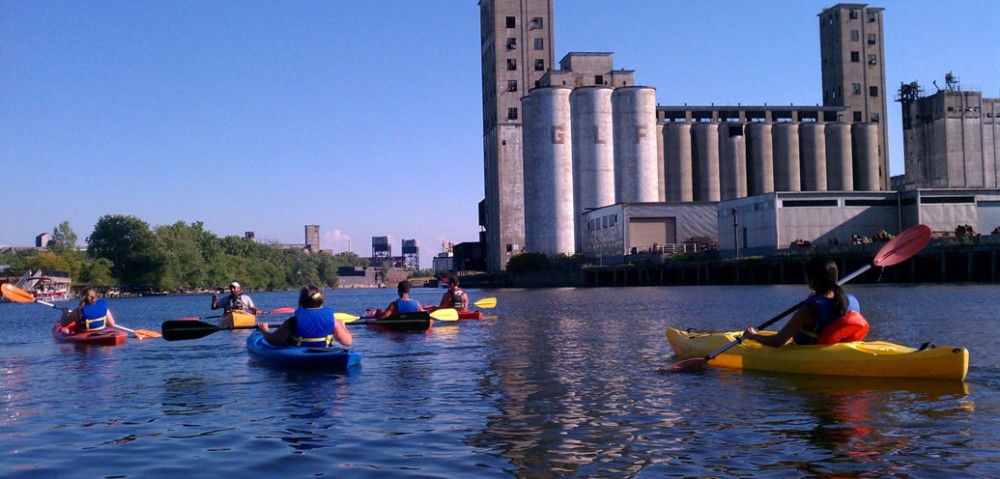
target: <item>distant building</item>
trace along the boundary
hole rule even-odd
[[[923,96],[923,90],[917,82],[901,85],[897,99],[901,103],[904,140],[905,177],[903,188],[1000,188],[1000,99],[983,98],[981,91],[962,91],[958,79],[950,73],[945,76],[946,88],[930,96]]]
[[[252,241],[256,242],[256,236],[254,231],[246,231],[245,234],[245,239],[248,239]]]
[[[840,3],[819,13],[820,42],[822,70],[823,106],[846,106],[845,117],[839,121],[856,124],[870,123],[878,126],[877,152],[878,176],[878,190],[889,190],[889,170],[887,104],[883,18],[884,8],[876,8],[857,3]],[[867,190],[871,188],[857,188]]]
[[[308,250],[315,253],[320,252],[320,225],[305,225],[305,243]]]
[[[35,241],[35,248],[47,248],[49,242],[51,238],[50,233],[43,233],[36,236]]]

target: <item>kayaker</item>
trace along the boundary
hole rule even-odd
[[[439,308],[453,308],[459,311],[463,311],[467,310],[469,300],[468,295],[464,290],[459,287],[460,283],[459,278],[456,276],[451,278],[448,283],[448,290],[442,297]]]
[[[345,346],[350,346],[352,342],[352,335],[342,321],[335,319],[334,311],[328,307],[323,307],[324,295],[318,287],[310,285],[301,289],[298,303],[298,307],[293,316],[283,322],[275,331],[271,332],[268,323],[259,323],[258,327],[267,342],[273,345],[287,345],[309,347],[330,347],[334,340]]]
[[[812,293],[805,301],[804,305],[796,311],[788,322],[775,335],[761,335],[751,326],[745,330],[742,340],[749,339],[770,347],[782,347],[792,338],[794,344],[801,345],[817,344],[817,340],[828,327],[839,320],[847,318],[853,321],[859,320],[864,323],[864,331],[862,335],[867,332],[867,323],[860,315],[860,307],[856,297],[845,292],[838,283],[839,273],[836,262],[824,256],[814,256],[805,264],[805,274],[807,283]],[[848,315],[849,311],[856,314]]]
[[[113,316],[104,299],[98,297],[95,288],[87,288],[81,297],[81,301],[76,309],[69,309],[63,310],[60,324],[64,333],[71,334],[78,332],[93,331],[108,328],[114,328],[115,324]]]
[[[402,280],[397,287],[397,291],[399,298],[390,303],[384,310],[377,310],[375,317],[378,319],[385,319],[400,313],[417,312],[425,311],[418,300],[410,299],[409,294],[412,285],[406,280]]]
[[[224,309],[224,313],[228,313],[234,310],[240,310],[252,312],[254,315],[260,314],[260,310],[256,308],[251,298],[247,295],[241,293],[241,285],[237,282],[232,282],[229,286],[230,294],[224,299],[222,303],[218,303],[218,294],[214,293],[212,295],[211,309],[215,310],[220,308]]]

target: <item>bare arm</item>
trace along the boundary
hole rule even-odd
[[[293,326],[292,322],[294,318],[293,316],[281,324],[275,331],[271,332],[267,323],[261,323],[257,326],[266,341],[272,345],[277,346],[284,346],[291,333]]]
[[[336,341],[345,346],[351,346],[352,342],[352,336],[351,332],[347,329],[343,321],[335,320],[334,325],[334,329],[333,334]]]
[[[439,308],[446,308],[451,307],[451,293],[449,292],[445,292],[447,293],[444,293],[441,299],[439,306]]]
[[[382,313],[377,316],[377,319],[385,319],[395,314],[396,312],[396,301],[392,301],[382,312]]]
[[[744,333],[743,338],[753,340],[763,345],[776,348],[784,345],[793,337],[796,332],[812,322],[813,318],[812,312],[806,306],[795,312],[791,319],[774,335],[759,335],[754,327],[749,327]]]

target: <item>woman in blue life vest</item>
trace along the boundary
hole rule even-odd
[[[70,334],[75,333],[99,330],[107,328],[114,328],[115,324],[113,316],[104,299],[99,299],[95,288],[89,288],[84,291],[78,308],[64,310],[60,321],[64,333]]]
[[[405,280],[398,283],[397,291],[399,298],[390,303],[384,310],[376,311],[375,317],[378,319],[385,319],[400,313],[416,312],[420,312],[424,311],[422,305],[416,300],[410,298],[409,294],[411,287],[410,282]]]
[[[259,323],[258,327],[267,342],[274,346],[286,345],[306,347],[330,347],[334,340],[345,346],[350,346],[352,342],[352,336],[342,321],[335,319],[334,311],[330,308],[322,306],[324,301],[324,296],[321,290],[315,286],[309,285],[301,289],[297,309],[292,317],[283,322],[275,331],[271,332],[267,323]]]
[[[868,331],[868,324],[860,314],[860,307],[856,298],[843,290],[837,283],[839,273],[835,262],[823,256],[815,256],[805,264],[805,274],[807,283],[812,293],[784,326],[774,335],[759,335],[754,327],[747,328],[743,335],[742,340],[750,339],[767,346],[778,347],[785,345],[790,338],[798,345],[861,340]],[[835,335],[836,339],[829,341],[825,339],[832,336],[827,329],[837,329],[844,333]],[[825,337],[823,341],[817,341],[821,335]]]

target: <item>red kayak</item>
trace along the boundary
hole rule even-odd
[[[117,346],[125,343],[127,336],[126,332],[110,328],[93,331],[68,334],[62,331],[58,321],[53,328],[52,335],[57,342],[69,343],[85,345],[98,345]]]
[[[462,311],[456,310],[460,320],[480,320],[484,317],[482,311],[474,310],[466,310]],[[425,311],[432,313],[439,308],[436,306],[424,306]]]

